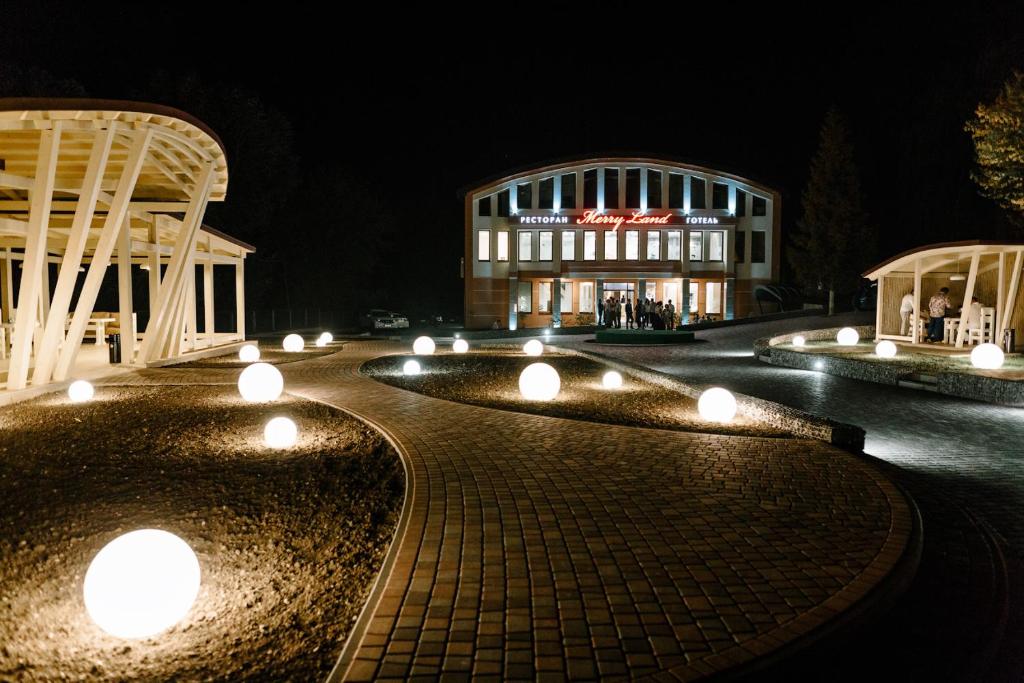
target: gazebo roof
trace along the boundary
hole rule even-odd
[[[916,261],[923,261],[926,265],[924,270],[933,271],[963,258],[968,258],[977,253],[984,255],[997,255],[1001,253],[1013,253],[1024,249],[1024,242],[1015,242],[980,240],[963,241],[939,243],[918,247],[898,254],[864,272],[863,277],[872,280],[877,280],[879,276],[884,276],[894,272],[902,272],[913,273]]]

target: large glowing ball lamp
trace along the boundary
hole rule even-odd
[[[82,380],[77,380],[70,385],[68,389],[68,395],[71,401],[77,403],[85,402],[91,400],[94,395],[94,388],[88,381]]]
[[[319,348],[325,347],[327,344],[327,342],[322,336],[315,341],[315,346]]]
[[[973,367],[980,369],[997,369],[1001,368],[1004,362],[1004,354],[1001,348],[994,344],[990,343],[983,343],[973,349],[970,356]]]
[[[602,384],[605,389],[620,389],[623,385],[623,377],[618,371],[608,371],[603,375]]]
[[[239,351],[239,357],[240,361],[250,363],[258,361],[260,357],[260,352],[258,347],[252,344],[246,344]]]
[[[803,347],[806,343],[806,338],[802,335],[796,335],[792,340],[792,345],[796,347]]]
[[[266,424],[264,430],[264,438],[266,445],[272,448],[288,448],[294,445],[297,440],[297,427],[294,421],[286,417],[275,417]]]
[[[533,339],[525,343],[523,347],[523,350],[526,355],[534,357],[542,355],[544,348],[541,341]]]
[[[894,358],[897,354],[897,347],[892,341],[886,340],[882,340],[876,345],[875,352],[877,356],[884,358]]]
[[[726,423],[733,419],[737,411],[737,404],[734,396],[728,390],[718,387],[713,387],[703,392],[698,401],[698,411],[703,419],[714,422]]]
[[[414,341],[413,348],[413,352],[418,355],[429,355],[435,353],[435,343],[429,336],[421,336]]]
[[[547,401],[556,397],[560,389],[560,379],[556,369],[545,363],[533,363],[523,370],[519,379],[519,386],[521,394],[526,400]]]
[[[287,352],[299,352],[303,350],[304,346],[304,340],[299,334],[288,334],[283,341],[283,349]]]
[[[421,367],[418,361],[414,360],[407,360],[403,365],[403,374],[407,376],[412,376],[419,375],[421,371]]]
[[[333,343],[333,337],[332,333],[324,331],[326,332],[322,332],[318,339],[323,340],[326,344]]]
[[[252,364],[243,370],[238,380],[238,388],[240,393],[245,400],[251,402],[268,402],[276,400],[282,393],[284,385],[283,376],[277,368],[267,363],[259,362]]]
[[[96,625],[108,634],[122,638],[145,638],[160,633],[182,620],[195,602],[200,586],[200,567],[194,552],[182,539],[166,531],[155,529],[141,529],[122,535],[107,544],[94,558],[85,575],[83,591],[87,612]]]
[[[838,333],[836,339],[839,344],[845,346],[852,346],[857,344],[859,340],[859,335],[857,331],[850,327],[844,327]]]
[[[453,344],[453,351],[460,354],[467,353],[469,349],[469,345],[467,341],[463,339],[456,339]]]

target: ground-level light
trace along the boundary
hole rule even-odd
[[[796,347],[801,347],[805,346],[806,340],[803,335],[796,335],[792,340],[792,345]]]
[[[542,342],[535,339],[531,339],[523,345],[523,350],[526,355],[535,357],[542,355],[544,348]]]
[[[560,378],[555,368],[545,363],[533,363],[523,370],[519,379],[519,386],[521,394],[526,400],[547,401],[556,397],[560,389]]]
[[[816,360],[814,364],[814,368],[819,371],[824,369],[824,362],[820,360]]]
[[[602,379],[602,384],[605,389],[620,389],[623,385],[623,380],[622,375],[618,372],[613,370],[605,373]]]
[[[299,334],[288,334],[283,341],[283,349],[287,352],[299,352],[303,350],[304,346],[304,340]]]
[[[983,343],[974,348],[970,355],[972,364],[975,368],[982,369],[998,369],[1002,367],[1004,360],[1004,353],[1000,347],[991,343]]]
[[[83,590],[85,606],[91,619],[106,633],[120,638],[145,638],[170,628],[186,616],[198,595],[200,584],[200,567],[195,554],[185,541],[173,534],[159,529],[140,529],[120,536],[104,546],[92,561],[85,575]]]
[[[245,344],[239,351],[239,357],[240,361],[250,363],[258,361],[260,357],[260,352],[258,347],[253,344]]]
[[[283,377],[277,368],[267,363],[256,362],[244,369],[238,379],[238,388],[240,393],[245,400],[251,402],[267,402],[276,400],[282,392],[284,384]]]
[[[421,367],[418,361],[410,359],[406,361],[403,365],[403,375],[410,376],[419,375],[421,371]]]
[[[843,327],[837,334],[836,340],[840,345],[847,346],[852,346],[857,344],[859,340],[859,333],[854,329],[850,327]]]
[[[421,336],[414,341],[413,348],[413,352],[418,355],[429,355],[434,353],[436,348],[435,343],[429,336]]]
[[[718,387],[713,387],[703,392],[698,401],[698,411],[703,419],[710,421],[723,423],[731,421],[737,412],[737,404],[734,396],[728,390]]]
[[[467,341],[463,339],[456,339],[453,344],[453,351],[456,353],[466,353],[469,349],[469,345]]]
[[[333,343],[333,337],[332,333],[326,331],[322,332],[318,339],[319,340],[323,340],[326,344]]]
[[[891,340],[882,340],[876,345],[875,350],[876,355],[883,358],[894,358],[897,354],[897,347]]]
[[[91,383],[85,380],[76,380],[68,387],[68,395],[71,401],[77,403],[89,401],[94,397],[94,389]]]
[[[294,445],[297,440],[297,427],[294,421],[286,417],[276,417],[267,422],[264,429],[264,438],[266,445],[272,448],[288,448]]]

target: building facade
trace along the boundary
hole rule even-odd
[[[472,329],[557,327],[594,324],[597,303],[611,297],[635,301],[638,297],[673,303],[682,322],[701,316],[723,319],[748,316],[755,310],[754,287],[778,280],[781,205],[779,192],[744,178],[703,167],[647,158],[596,158],[536,168],[482,184],[465,193],[465,327]]]

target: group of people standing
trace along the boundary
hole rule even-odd
[[[927,317],[922,310],[921,318],[928,323],[924,342],[943,342],[945,337],[945,319],[948,311],[954,307],[950,300],[948,287],[943,287],[930,297],[927,307]],[[909,327],[915,304],[913,292],[904,295],[901,301],[900,313],[901,321],[900,335],[907,335],[910,331]],[[980,329],[982,325],[982,304],[977,297],[972,297],[968,310],[967,329]]]
[[[656,330],[674,329],[676,322],[676,309],[671,299],[666,303],[659,301],[655,302],[652,298],[638,299],[634,302],[625,297],[620,298],[613,296],[607,299],[598,309],[598,325],[620,328],[622,315],[624,309],[627,329],[644,329],[648,328]]]

